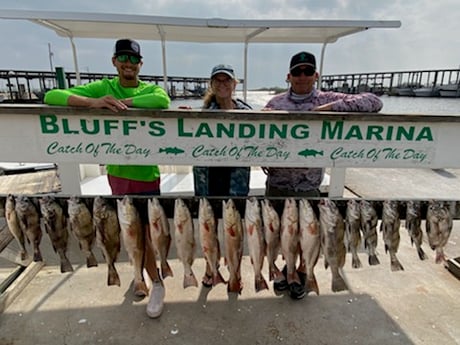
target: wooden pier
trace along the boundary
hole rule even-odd
[[[42,103],[43,97],[45,92],[54,88],[58,87],[58,80],[56,72],[46,71],[30,71],[0,70],[0,102],[9,103]],[[199,77],[184,77],[172,76],[168,78],[168,93],[171,98],[201,98],[204,94],[208,86],[209,78]],[[81,83],[83,84],[104,78],[113,78],[117,76],[116,74],[100,73],[91,73],[80,73]],[[75,72],[64,72],[64,77],[65,87],[75,86],[77,78]],[[141,75],[138,77],[144,81],[157,84],[163,83],[163,76]]]
[[[323,75],[321,82],[321,89],[354,94],[364,92],[372,92],[380,95],[385,94],[393,96],[425,96],[460,97],[460,69],[440,69],[436,70],[417,70],[407,71],[385,72],[357,73],[349,74]]]

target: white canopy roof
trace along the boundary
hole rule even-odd
[[[112,14],[72,12],[14,10],[4,10],[0,11],[0,18],[5,19],[27,20],[44,26],[55,31],[59,36],[68,37],[71,41],[74,56],[76,73],[79,79],[79,73],[76,53],[73,38],[108,38],[115,39],[125,37],[142,40],[157,40],[162,41],[163,55],[163,71],[166,85],[166,65],[165,42],[170,41],[206,43],[216,42],[245,44],[244,71],[244,79],[247,80],[247,44],[252,43],[319,43],[323,44],[320,67],[321,73],[324,51],[326,44],[335,42],[339,38],[372,28],[398,28],[402,25],[400,21],[327,20],[264,20],[242,19],[200,18],[165,17],[142,15]]]

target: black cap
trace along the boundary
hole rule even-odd
[[[292,57],[290,63],[290,71],[299,66],[306,65],[312,66],[312,67],[316,69],[316,60],[314,55],[310,53],[306,52],[299,52]]]
[[[139,43],[131,39],[121,39],[116,42],[114,49],[114,56],[117,56],[125,54],[136,56],[140,58],[142,58],[140,47]]]

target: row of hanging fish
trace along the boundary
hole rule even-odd
[[[254,273],[254,287],[257,292],[269,288],[262,271],[266,256],[268,263],[269,280],[278,281],[285,278],[289,284],[302,282],[301,276],[305,278],[306,289],[320,294],[314,271],[322,251],[326,268],[330,268],[332,279],[331,289],[335,292],[348,289],[339,269],[345,266],[346,251],[351,252],[353,269],[362,267],[358,254],[362,241],[367,252],[369,265],[379,264],[376,248],[378,239],[378,219],[376,210],[371,201],[349,199],[343,217],[334,200],[321,198],[316,205],[317,212],[308,199],[285,198],[281,218],[269,199],[259,200],[253,197],[246,199],[243,219],[232,199],[222,201],[222,217],[224,256],[228,272],[228,282],[220,274],[221,251],[216,217],[209,201],[205,197],[199,200],[198,219],[199,243],[206,262],[205,277],[209,277],[211,286],[227,282],[229,292],[242,293],[241,266],[245,238]],[[158,198],[147,199],[147,220],[142,220],[138,209],[129,195],[119,199],[95,198],[91,207],[80,197],[71,197],[65,200],[66,204],[63,208],[62,200],[51,196],[40,197],[37,204],[26,196],[8,195],[5,204],[5,215],[8,227],[19,244],[21,260],[27,258],[26,241],[33,245],[33,261],[42,261],[40,246],[43,228],[49,236],[54,250],[59,255],[61,272],[71,272],[73,268],[67,257],[68,231],[73,234],[86,258],[87,268],[99,265],[92,251],[95,244],[101,249],[108,268],[108,285],[120,285],[120,279],[115,265],[123,243],[134,269],[134,290],[137,295],[144,296],[149,292],[142,276],[144,265],[145,245],[151,245],[160,263],[160,271],[163,278],[174,276],[168,261],[168,256],[172,240],[168,218]],[[174,238],[177,256],[183,265],[183,287],[199,286],[193,270],[193,263],[196,255],[195,228],[190,210],[182,199],[178,197],[174,203]],[[430,201],[426,213],[426,232],[430,247],[436,251],[436,263],[445,260],[443,250],[452,229],[452,217],[448,207],[442,201]],[[391,271],[404,270],[397,257],[400,238],[400,219],[397,201],[385,200],[382,207],[380,227],[385,249],[390,254]],[[407,201],[405,226],[421,260],[426,258],[422,245],[423,232],[421,228],[422,217],[420,201]],[[286,266],[286,278],[275,263],[280,253]]]

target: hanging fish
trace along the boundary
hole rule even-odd
[[[183,287],[186,288],[192,286],[198,287],[198,285],[195,274],[192,269],[192,266],[194,261],[196,244],[195,243],[193,223],[190,212],[182,199],[179,198],[175,200],[174,214],[175,236],[175,243],[178,257],[182,263],[184,268],[184,272]]]
[[[107,202],[107,200],[99,196],[94,199],[93,210],[93,224],[96,234],[96,243],[102,252],[108,267],[108,278],[107,283],[109,286],[114,285],[120,286],[120,279],[115,266],[121,247],[120,240],[120,229],[117,214],[117,212],[114,207]]]
[[[167,218],[164,210],[157,197],[148,200],[148,213],[150,237],[155,251],[160,260],[161,274],[163,279],[167,277],[173,277],[173,272],[167,260],[171,244],[171,238],[169,226],[169,222]]]
[[[243,251],[243,244],[244,234],[240,214],[231,198],[227,202],[223,201],[223,223],[225,247],[225,258],[229,274],[228,286],[227,287],[228,292],[233,292],[241,294],[242,289],[243,287],[241,279],[241,263]]]
[[[254,197],[251,197],[246,200],[244,223],[245,228],[249,254],[254,271],[255,283],[255,291],[258,292],[269,288],[266,281],[262,274],[262,269],[265,256],[266,248],[262,225],[262,220],[260,206],[258,199]]]
[[[441,201],[431,200],[429,203],[426,216],[426,230],[429,244],[432,250],[436,251],[435,262],[438,264],[446,261],[446,257],[444,253],[444,247],[447,243],[453,227],[453,220],[449,208]]]
[[[36,205],[26,196],[22,195],[16,198],[15,209],[18,220],[19,225],[22,231],[26,236],[26,237],[33,247],[33,253],[34,251],[33,260],[36,262],[42,261],[42,255],[39,247],[41,241],[42,235],[42,231],[40,225],[40,219],[39,212]]]
[[[59,255],[60,261],[60,267],[61,273],[68,272],[72,272],[73,268],[66,254],[68,247],[68,237],[67,222],[62,208],[53,196],[45,196],[39,199],[40,209],[42,216],[44,227],[51,241],[54,251]]]
[[[99,266],[92,250],[96,240],[96,233],[93,225],[93,221],[91,213],[88,207],[82,199],[76,196],[72,196],[67,200],[68,206],[68,215],[69,213],[68,225],[71,232],[78,241],[80,250],[83,252],[86,258],[86,266],[89,267]]]
[[[382,219],[380,229],[383,233],[383,239],[385,248],[385,252],[389,252],[390,258],[391,270],[394,271],[405,270],[401,264],[396,256],[399,247],[400,239],[400,232],[399,234],[400,223],[398,206],[398,202],[393,200],[385,200],[383,203],[382,215]]]
[[[9,194],[6,199],[5,206],[5,216],[7,225],[9,230],[13,236],[16,240],[20,248],[19,252],[21,260],[25,260],[27,257],[27,250],[25,246],[25,236],[20,226],[16,212],[15,207],[16,201],[13,195]]]
[[[361,212],[361,228],[363,233],[364,245],[367,251],[368,255],[368,259],[369,265],[376,265],[380,264],[380,263],[376,254],[376,250],[378,242],[377,229],[378,217],[375,209],[373,205],[370,201],[364,200],[360,200]]]
[[[266,243],[266,254],[269,267],[269,281],[273,280],[277,282],[284,280],[285,278],[283,274],[275,264],[279,254],[281,245],[280,232],[280,219],[278,214],[268,199],[264,199],[266,200],[262,200],[262,214],[264,234],[265,239]]]
[[[301,250],[301,266],[298,270],[306,273],[306,287],[307,291],[314,291],[319,296],[319,290],[317,281],[314,272],[314,268],[316,265],[319,257],[321,244],[321,236],[319,222],[313,209],[310,203],[307,199],[301,199],[299,202],[299,238]]]
[[[127,252],[134,269],[134,284],[133,288],[136,296],[144,297],[148,295],[148,289],[142,274],[144,263],[145,237],[144,230],[138,210],[134,205],[131,196],[125,195],[122,200],[117,199],[117,214],[120,227],[120,232],[123,244]]]
[[[210,277],[212,286],[215,286],[220,283],[226,283],[219,270],[219,263],[221,256],[215,217],[214,212],[210,203],[206,198],[201,198],[199,202],[198,222],[199,226],[200,240],[201,247],[206,263],[206,269],[205,278]]]
[[[330,266],[332,277],[332,283],[331,288],[333,292],[347,290],[348,288],[344,280],[339,271],[345,264],[346,251],[344,243],[344,221],[335,203],[329,199],[322,199],[318,205],[320,212],[320,222],[322,247],[325,258],[325,267]]]
[[[352,268],[358,268],[362,267],[362,265],[358,255],[358,249],[361,243],[361,212],[359,200],[351,199],[346,202],[347,204],[345,222],[345,230],[347,250],[352,254]]]
[[[420,260],[424,260],[427,258],[421,246],[423,241],[423,233],[421,227],[422,216],[421,213],[421,201],[410,201],[412,200],[406,202],[406,215],[405,226],[410,236],[412,245],[415,244],[417,251]]]

